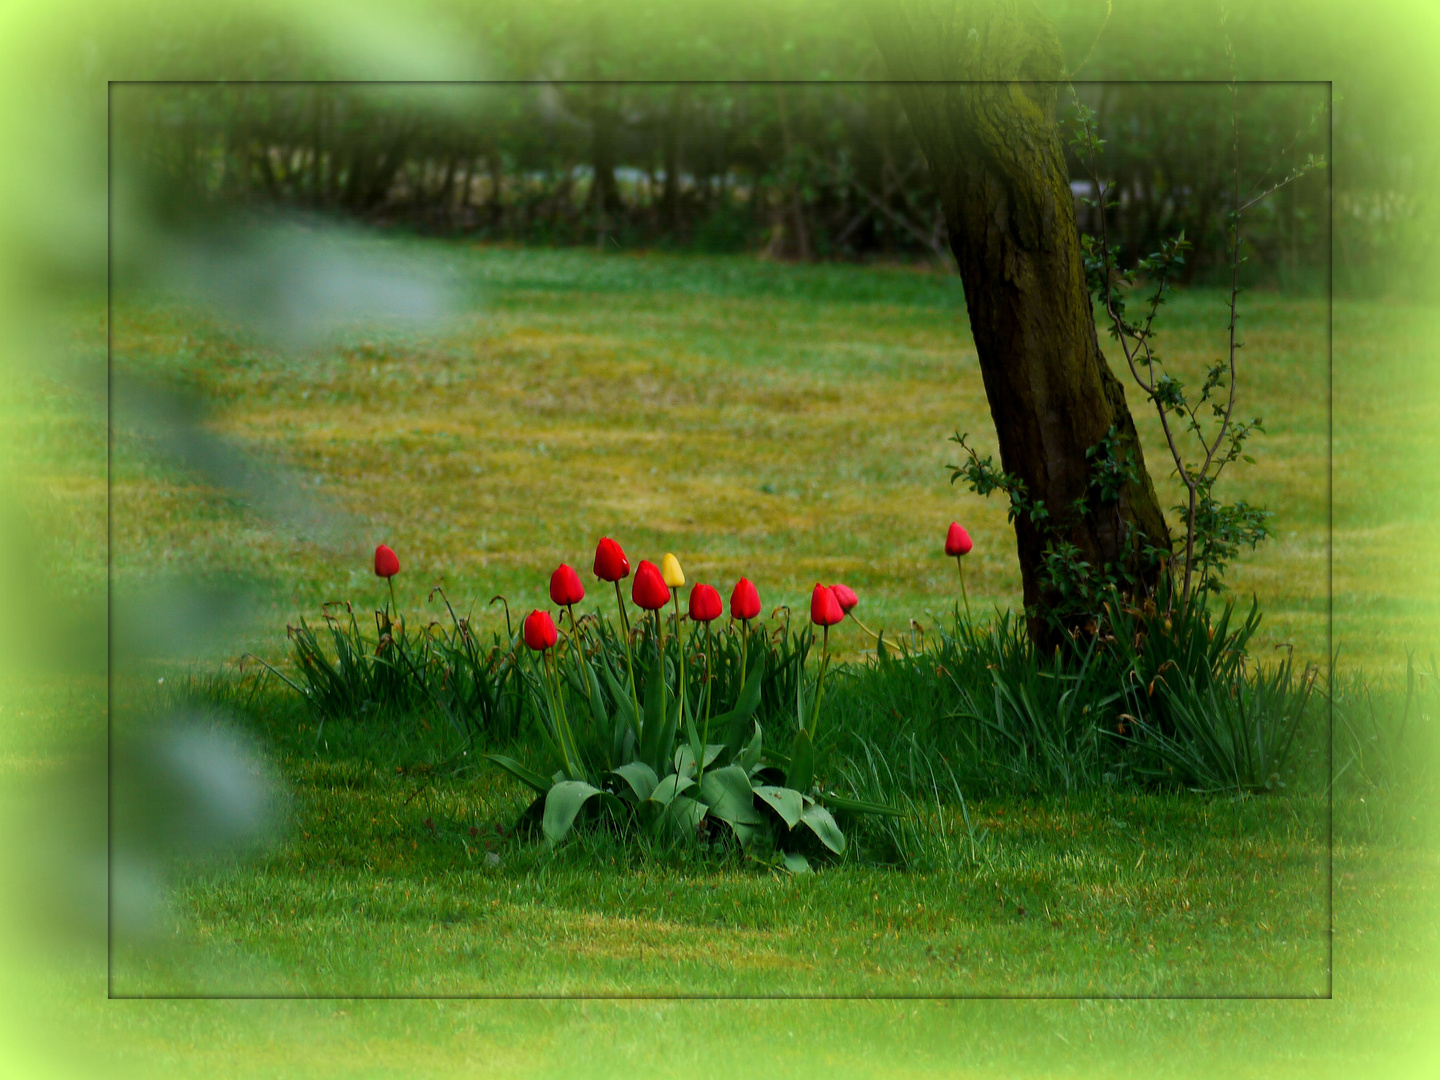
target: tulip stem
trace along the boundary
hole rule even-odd
[[[823,684],[828,664],[828,623],[822,627],[822,663],[818,678],[810,728],[810,734],[812,745],[816,738],[821,699],[823,691]]]
[[[395,599],[393,584],[393,575],[387,577],[387,585],[389,589],[390,597],[390,609],[387,610],[387,618],[393,618],[392,611],[398,614],[398,605]]]
[[[680,633],[679,620],[679,607],[678,588],[671,589],[675,610],[675,634],[679,659],[678,676],[678,683],[680,702],[679,728],[683,730],[687,714],[687,700],[688,696],[686,684],[684,640]]]
[[[706,663],[706,678],[704,698],[705,702],[704,709],[705,720],[701,743],[701,759],[698,763],[697,774],[697,790],[703,778],[705,759],[708,755],[708,741],[711,713],[710,703],[711,689],[713,682],[713,670],[711,644],[710,622],[706,621],[705,626],[706,643],[705,647]]]
[[[963,556],[957,555],[956,560],[959,571],[962,594],[965,606],[967,623],[972,622],[965,585],[963,566]]]
[[[632,717],[637,743],[640,735],[639,729],[640,713],[634,675],[629,626],[619,580],[614,581],[625,645],[627,661],[627,667],[632,697],[633,717]]]
[[[879,640],[879,635],[867,626],[852,614],[849,617],[856,625],[872,638]]]
[[[742,619],[742,635],[740,659],[740,669],[736,692],[738,706],[739,695],[743,690],[747,675],[746,667],[748,636],[748,619]]]
[[[553,693],[551,687],[549,666],[550,650],[545,650],[545,661],[542,665],[546,675],[546,688],[551,697],[557,736],[565,763],[567,773],[574,779],[582,779],[582,771],[579,766],[578,755],[563,704],[563,694],[560,682],[558,657],[555,661]]]

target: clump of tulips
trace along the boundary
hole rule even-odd
[[[606,536],[595,547],[594,578],[615,585],[616,624],[597,611],[576,617],[575,607],[586,595],[578,574],[564,563],[551,575],[550,600],[564,613],[559,623],[545,610],[531,611],[522,624],[526,677],[541,691],[532,697],[546,746],[559,768],[548,777],[506,754],[488,754],[486,758],[532,788],[537,795],[526,814],[554,844],[584,820],[645,828],[663,836],[727,833],[747,852],[800,871],[809,867],[803,848],[841,855],[847,842],[831,811],[894,813],[889,807],[841,796],[816,783],[815,752],[829,652],[829,630],[857,600],[851,590],[817,584],[812,593],[811,622],[821,635],[822,657],[813,688],[804,675],[805,648],[795,649],[796,731],[787,756],[767,748],[756,716],[768,667],[751,653],[752,623],[762,615],[759,590],[742,576],[730,590],[729,625],[716,629],[726,610],[719,590],[707,582],[689,584],[677,556],[666,552],[658,565],[644,558],[635,566],[628,605],[620,582],[631,576],[631,564],[617,541]],[[722,685],[717,655],[727,644],[738,659],[730,685]],[[721,696],[732,704],[721,712]]]
[[[597,543],[590,572],[596,581],[614,586],[614,618],[600,605],[581,611],[588,594],[580,570],[563,562],[551,573],[548,594],[553,609],[534,609],[513,629],[506,605],[506,629],[486,644],[437,587],[451,619],[407,633],[395,592],[401,560],[386,543],[375,548],[374,573],[386,582],[387,602],[376,614],[377,636],[366,641],[347,604],[348,623],[325,607],[323,616],[332,638],[333,661],[305,620],[291,630],[303,687],[277,671],[324,716],[357,715],[372,707],[402,710],[428,704],[442,711],[468,746],[477,734],[512,738],[533,724],[555,768],[548,774],[505,754],[483,755],[536,792],[523,820],[538,827],[550,844],[561,840],[579,823],[608,822],[665,836],[729,835],[749,854],[799,870],[809,867],[804,852],[842,854],[847,842],[831,811],[895,814],[889,807],[841,795],[817,780],[817,749],[828,744],[823,695],[830,666],[829,629],[849,618],[885,652],[884,637],[855,618],[860,596],[846,584],[813,584],[807,630],[792,636],[787,612],[784,629],[765,633],[759,589],[743,576],[729,590],[728,614],[720,590],[708,582],[690,582],[673,552],[632,566],[620,544],[607,536]],[[763,691],[772,717],[777,701],[794,701],[794,732],[785,751],[766,746],[757,715]],[[957,560],[965,597],[963,557],[973,548],[966,530],[952,522],[944,551]],[[819,670],[808,676],[805,661],[818,638]]]

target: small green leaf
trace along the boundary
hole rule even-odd
[[[668,776],[659,782],[647,800],[665,806],[675,799],[679,793],[693,787],[695,783],[693,779],[676,773]]]
[[[769,785],[759,785],[754,787],[754,792],[777,812],[785,822],[788,828],[793,828],[802,819],[803,805],[800,793],[794,789]]]
[[[845,837],[828,811],[820,805],[812,805],[805,808],[801,819],[815,834],[826,847],[837,854],[843,853],[845,846]]]
[[[763,734],[758,722],[754,722],[754,728],[753,735],[749,743],[735,761],[750,774],[760,767],[763,750]]]
[[[552,787],[546,797],[542,828],[547,839],[551,845],[557,843],[567,835],[583,805],[592,797],[603,794],[600,790],[583,781],[566,780],[556,784]]]
[[[696,773],[695,767],[694,754],[691,746],[687,744],[681,744],[676,750],[673,759],[675,771],[683,775],[692,776]],[[707,770],[725,748],[722,744],[707,744],[704,760],[704,764]]]
[[[807,874],[812,872],[808,859],[801,853],[795,852],[782,852],[783,867],[793,875]]]
[[[615,768],[612,773],[625,781],[635,794],[638,801],[649,799],[660,782],[651,768],[642,762],[631,762]]]
[[[754,807],[752,790],[746,772],[737,765],[732,765],[705,772],[701,784],[700,799],[707,805],[715,816],[725,821],[753,825],[759,825],[764,821]]]
[[[706,816],[708,809],[704,803],[689,797],[681,795],[673,799],[666,807],[657,820],[656,825],[661,832],[669,830],[683,837],[693,837],[695,828]]]

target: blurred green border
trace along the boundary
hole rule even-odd
[[[567,0],[528,5],[433,0],[427,3],[287,3],[73,2],[14,0],[0,9],[0,405],[0,480],[13,511],[23,489],[7,464],[35,397],[36,372],[85,398],[98,426],[78,429],[68,450],[79,463],[102,451],[104,329],[91,318],[105,288],[105,85],[110,78],[486,78],[510,63],[489,42],[528,19],[536,27],[604,28],[603,75],[624,78],[626,63],[643,54],[650,77],[731,78],[753,75],[756,61],[746,35],[775,32],[783,40],[781,76],[793,78],[876,78],[881,68],[855,33],[847,49],[826,51],[816,27],[864,26],[859,6],[829,1],[590,5]],[[1346,159],[1346,125],[1368,124],[1385,145],[1400,146],[1425,215],[1408,251],[1396,253],[1407,279],[1390,284],[1400,297],[1440,296],[1440,234],[1435,194],[1440,187],[1440,6],[1426,0],[1368,4],[1273,1],[1233,6],[1240,77],[1332,79],[1343,102],[1337,111],[1336,175],[1357,164]],[[194,1046],[194,1022],[167,1006],[123,1009],[100,1000],[104,984],[84,961],[59,973],[32,955],[1,964],[0,995],[53,1004],[54,1019],[76,1039],[124,1044],[136,1074],[161,1076],[186,1058],[225,1075],[225,1046]],[[792,1047],[756,1050],[752,1065],[765,1065],[765,1052],[788,1061],[787,1071],[918,1074],[903,1055],[916,1052],[917,1011],[884,1024],[872,1005],[829,1006],[823,1010],[785,1009],[781,1025],[832,1033],[798,1057]],[[1096,56],[1142,77],[1226,78],[1210,51],[1154,42],[1167,23],[1219,19],[1220,4],[1118,3]],[[0,687],[8,707],[34,693],[37,672],[51,679],[62,666],[21,648],[51,600],[40,582],[18,580],[27,555],[7,533],[0,541],[0,582],[10,606],[0,623]],[[503,1062],[504,1072],[545,1074],[540,1060],[588,1061],[614,1044],[620,1027],[577,1007],[548,1010],[562,1045],[531,1037],[524,1061]],[[1218,1004],[1202,1006],[1204,1042],[1188,1044],[1195,1057],[1173,1062],[1175,1074],[1219,1071],[1201,1052],[1233,1055],[1225,1072],[1265,1075],[1252,1032],[1238,1045],[1229,1036],[1246,1011]],[[1399,1011],[1407,1025],[1431,1016],[1430,1030],[1405,1032],[1385,1075],[1434,1075],[1440,1063],[1440,1010],[1432,984]],[[0,1076],[43,1077],[60,1067],[35,1053],[35,1034],[13,1016],[0,1020]],[[653,1030],[653,1048],[699,1076],[691,1044],[707,1037],[698,1012],[669,1007]],[[986,1044],[985,1033],[1043,1013],[1014,1002],[1009,1019],[993,1004],[924,1010],[934,1023],[974,1027],[970,1046]],[[1105,19],[1105,1],[1046,3],[1066,30],[1068,48]],[[308,1043],[331,1013],[290,1007],[272,1014],[286,1038]],[[246,1034],[234,1033],[231,1053],[260,1053],[272,1015],[246,1008]],[[1413,341],[1417,392],[1434,393],[1438,356],[1434,340]],[[1393,467],[1440,485],[1440,461],[1419,457]],[[412,1046],[399,1009],[384,1035],[398,1047]],[[274,1047],[273,1075],[292,1075],[297,1066]],[[491,1031],[504,1010],[497,1006],[469,1028]],[[424,1071],[436,1047],[415,1047],[414,1071]],[[1021,1071],[984,1054],[987,1075]],[[723,1015],[758,1023],[756,1010],[739,1006]],[[1331,1002],[1295,1006],[1309,1022]],[[874,1031],[872,1051],[857,1056],[855,1040]],[[1440,544],[1415,555],[1436,565]],[[1336,365],[1344,363],[1347,341],[1336,337]],[[11,926],[0,940],[8,953],[17,943]],[[1344,972],[1337,972],[1337,998],[1348,993]],[[1134,1034],[1114,1044],[1139,1050]],[[5,791],[4,818],[17,807]],[[217,1024],[223,1004],[205,1012]]]

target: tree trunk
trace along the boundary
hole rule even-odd
[[[597,231],[597,248],[603,251],[608,233],[612,230],[612,216],[619,212],[621,204],[615,177],[615,142],[616,112],[609,87],[591,84],[592,163],[594,176],[589,197],[590,206],[595,216]]]
[[[665,120],[663,138],[663,166],[665,175],[662,198],[662,216],[664,227],[677,237],[681,231],[680,172],[680,145],[687,89],[683,83],[672,87],[670,105]]]
[[[1169,551],[1168,530],[1148,476],[1122,385],[1110,370],[1099,348],[1075,224],[1073,200],[1054,113],[1063,64],[1057,34],[1031,0],[888,0],[882,5],[871,6],[871,28],[893,78],[908,81],[898,88],[943,204],[1004,469],[1022,478],[1032,499],[1043,500],[1063,537],[1076,545],[1093,568],[1120,562],[1152,589],[1161,573],[1140,551],[1146,542]],[[1043,555],[1051,537],[1022,515],[1015,526],[1030,637],[1047,646],[1056,639],[1044,614],[1059,598],[1045,583]],[[1126,486],[1118,502],[1102,507],[1089,497],[1083,517],[1069,511],[1090,489],[1086,450],[1102,442],[1113,424],[1139,465],[1139,481]]]

